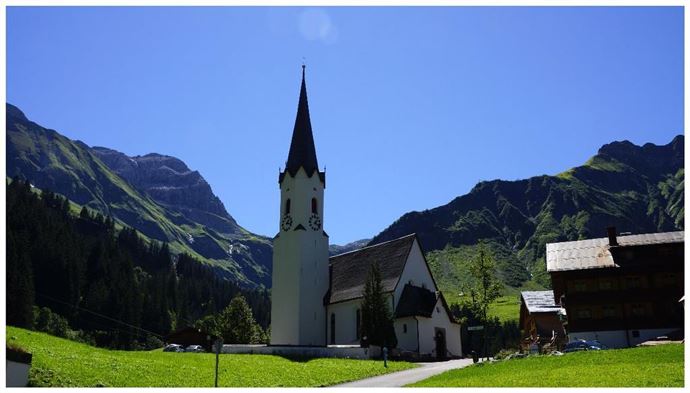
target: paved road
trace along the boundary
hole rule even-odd
[[[472,364],[472,358],[464,359],[451,360],[443,362],[423,363],[418,363],[419,367],[412,369],[374,377],[346,383],[339,385],[333,387],[401,387],[430,377],[439,374],[448,370],[462,368]]]

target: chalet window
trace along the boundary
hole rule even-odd
[[[631,312],[632,316],[637,317],[644,317],[646,313],[646,310],[644,304],[633,304],[631,308]]]
[[[602,279],[599,283],[599,289],[602,290],[612,290],[613,288],[613,284],[611,280],[607,279],[603,280]]]
[[[579,319],[589,319],[592,317],[591,312],[591,310],[586,308],[576,309],[576,317]]]
[[[625,280],[627,290],[628,289],[633,289],[640,288],[641,286],[641,282],[640,277],[632,276],[634,277],[627,277]]]
[[[403,333],[407,333],[407,324],[403,324]]]
[[[285,214],[290,214],[291,204],[291,202],[289,198],[286,200],[285,209]]]
[[[579,292],[583,292],[587,290],[587,286],[585,281],[575,281],[574,284],[574,291]]]
[[[331,338],[330,342],[331,344],[335,344],[335,315],[336,314],[332,313],[330,319],[330,332]]]
[[[312,198],[311,203],[311,209],[312,213],[318,213],[317,205],[317,201],[316,198]]]
[[[660,288],[671,286],[675,286],[676,284],[676,277],[675,275],[670,273],[665,273],[667,274],[660,274],[657,278],[656,283],[657,281],[657,287],[662,287]]]
[[[356,311],[356,338],[359,339],[361,338],[361,311],[362,310],[358,309]]]
[[[608,305],[610,306],[603,306],[602,309],[602,316],[605,318],[614,318],[618,316],[617,308],[614,306]]]

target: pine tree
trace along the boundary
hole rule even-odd
[[[244,344],[255,343],[259,341],[258,333],[259,328],[254,319],[251,309],[243,295],[237,295],[223,311],[220,317],[221,324],[220,328],[223,339],[226,343],[239,344]]]
[[[377,263],[373,263],[371,267],[365,283],[364,296],[362,301],[361,322],[361,329],[364,346],[373,345],[384,347],[393,348],[397,346],[397,338],[395,334],[393,316],[391,311],[388,306],[387,296],[384,294],[381,279],[380,271]]]
[[[31,262],[26,251],[27,243],[24,239],[23,234],[19,234],[18,239],[12,232],[8,232],[7,239],[7,264],[6,268],[7,280],[7,323],[16,326],[31,328],[33,323],[34,288],[33,287],[33,275],[31,267]]]

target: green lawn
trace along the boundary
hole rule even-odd
[[[120,387],[212,387],[214,382],[215,355],[203,353],[168,353],[160,351],[114,351],[97,348],[44,334],[7,326],[7,342],[15,344],[34,354],[29,382],[33,386],[58,386],[81,387],[107,386]],[[305,387],[325,386],[415,367],[410,362],[389,362],[386,370],[381,361],[338,359],[314,359],[306,361],[292,361],[279,356],[259,355],[220,355],[219,387],[277,387],[282,386]]]
[[[497,300],[490,304],[489,308],[488,313],[490,317],[498,317],[502,321],[515,320],[519,319],[520,306],[520,302],[516,296],[501,296]]]
[[[462,369],[449,371],[411,385],[417,387],[684,387],[684,344],[670,344],[652,347],[570,353],[562,356],[539,356],[475,365]]]

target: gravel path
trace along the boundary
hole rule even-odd
[[[471,358],[468,359],[458,359],[441,362],[423,363],[418,363],[419,367],[412,369],[379,376],[341,384],[333,387],[401,387],[430,377],[452,369],[462,368],[474,363]]]

